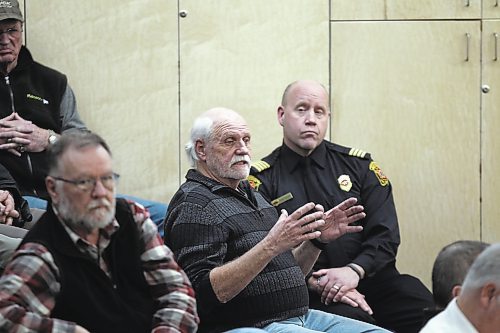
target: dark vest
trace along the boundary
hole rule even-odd
[[[119,229],[112,237],[110,245],[103,254],[111,272],[112,280],[107,276],[94,261],[82,254],[76,247],[55,215],[50,204],[47,211],[24,238],[22,243],[33,242],[44,245],[51,253],[60,272],[61,291],[57,297],[55,307],[51,313],[51,317],[75,322],[93,333],[107,333],[111,332],[130,333],[150,332],[152,327],[153,305],[153,300],[143,273],[140,258],[143,248],[139,240],[139,233],[131,211],[127,203],[121,199],[117,199],[116,217],[120,225]]]
[[[39,127],[53,130],[57,133],[61,133],[60,104],[67,85],[67,77],[61,73],[35,62],[26,48],[22,47],[18,60],[18,64],[8,76],[10,84],[2,77],[0,81],[0,119],[12,114],[12,101],[10,95],[11,89],[14,97],[14,109],[23,118],[31,121]],[[16,181],[20,190],[23,195],[36,195],[48,200],[48,195],[45,188],[44,179],[47,173],[46,152],[32,153],[25,153],[19,157],[0,149],[0,161],[9,171]],[[26,157],[30,155],[31,167]]]

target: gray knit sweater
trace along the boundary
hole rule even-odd
[[[261,327],[275,321],[305,314],[308,309],[308,294],[303,274],[290,250],[275,257],[253,281],[239,294],[225,305],[219,302],[209,281],[209,274],[212,269],[222,265],[242,255],[254,246],[265,237],[278,218],[276,210],[258,193],[252,191],[246,181],[239,184],[243,194],[201,174],[194,170],[189,170],[186,176],[187,181],[181,186],[170,203],[165,226],[165,242],[173,251],[178,262],[190,279],[195,289],[201,323],[198,332],[221,332],[235,327],[250,326]]]

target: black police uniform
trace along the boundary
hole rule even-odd
[[[307,158],[298,155],[284,144],[262,160],[253,164],[249,180],[253,187],[276,206],[277,210],[286,209],[289,213],[310,201],[324,205],[325,212],[349,197],[355,197],[363,207],[367,217],[355,223],[364,227],[363,232],[347,234],[328,244],[315,265],[314,270],[325,268],[342,267],[350,263],[356,263],[365,269],[365,277],[360,281],[357,290],[366,296],[367,301],[374,313],[372,319],[365,311],[340,303],[336,303],[326,306],[320,302],[320,295],[314,292],[310,292],[310,307],[369,322],[375,320],[378,325],[397,332],[418,332],[422,325],[423,313],[424,308],[433,306],[433,299],[429,290],[415,277],[398,273],[395,264],[397,251],[400,241],[398,222],[390,182],[370,156],[362,151],[341,146],[324,140]]]

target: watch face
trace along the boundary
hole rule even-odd
[[[50,135],[48,139],[49,143],[52,144],[56,142],[57,140],[57,136],[55,135]]]

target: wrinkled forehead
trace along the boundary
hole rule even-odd
[[[95,170],[104,167],[109,167],[112,163],[112,157],[105,148],[99,145],[89,145],[83,147],[68,149],[63,152],[58,160],[58,165],[60,170],[77,174],[84,173],[90,170]]]
[[[214,122],[213,127],[213,138],[216,140],[220,140],[226,137],[234,136],[243,137],[250,136],[250,130],[248,125],[244,119],[240,117],[236,117],[231,119],[225,119]]]

